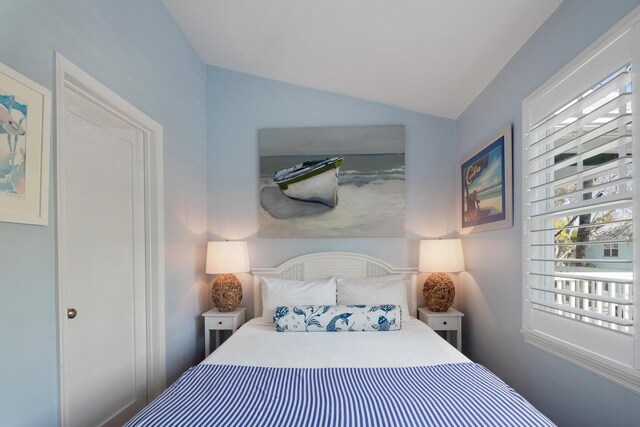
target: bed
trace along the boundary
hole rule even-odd
[[[485,368],[472,362],[427,326],[415,318],[417,309],[416,270],[395,268],[378,259],[354,253],[315,253],[294,258],[275,268],[254,269],[254,318],[244,325],[204,361],[186,372],[171,386],[130,421],[127,426],[446,426],[554,426],[551,422],[517,393]],[[401,330],[386,332],[298,332],[288,333],[276,332],[273,322],[262,316],[262,286],[271,278],[309,283],[338,276],[350,280],[366,279],[362,283],[376,283],[390,277],[404,281],[407,309],[411,316],[403,315]]]

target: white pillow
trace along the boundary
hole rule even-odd
[[[261,318],[266,322],[273,323],[273,317],[275,308],[279,306],[306,305],[336,305],[336,280],[332,278],[323,281],[309,282],[262,277],[261,280],[263,313]]]
[[[409,310],[407,294],[407,284],[402,275],[390,275],[370,278],[337,278],[337,305],[365,304],[369,305],[378,304],[391,304],[400,305],[402,309],[403,318],[407,318],[412,315]]]

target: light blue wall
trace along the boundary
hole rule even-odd
[[[251,266],[267,267],[274,266],[291,257],[315,251],[348,251],[359,252],[382,258],[396,266],[417,266],[418,241],[422,236],[438,237],[451,232],[456,227],[452,214],[455,173],[454,150],[454,121],[448,120],[321,91],[261,78],[214,67],[207,67],[208,133],[209,146],[208,157],[208,222],[211,238],[244,239],[248,240]],[[351,125],[379,125],[384,124],[406,124],[406,236],[396,238],[331,238],[267,239],[258,237],[258,129],[274,127],[336,126]],[[245,297],[242,304],[252,311],[252,298],[249,275],[243,275]]]
[[[465,350],[472,358],[488,366],[562,426],[635,425],[640,417],[640,397],[524,343],[520,334],[521,212],[520,204],[521,102],[524,98],[635,6],[638,0],[594,1],[566,0],[552,16],[456,122],[342,96],[211,67],[205,67],[160,3],[152,0],[4,0],[2,8],[3,24],[0,28],[0,61],[47,87],[53,88],[53,50],[57,50],[165,126],[165,185],[167,304],[167,347],[169,382],[202,355],[200,313],[211,305],[202,273],[206,238],[248,239],[252,266],[272,266],[301,253],[325,250],[357,251],[380,257],[397,266],[417,266],[417,242],[422,236],[434,237],[449,234],[456,228],[456,162],[506,122],[514,123],[515,205],[515,228],[466,236],[464,242],[467,267],[459,307],[465,311]],[[257,236],[258,164],[257,129],[269,127],[406,124],[406,236],[402,238],[338,239],[261,239]],[[0,223],[0,237],[5,244],[0,252],[0,423],[15,426],[57,425],[58,399],[56,335],[54,217],[46,227]],[[251,307],[250,276],[244,275],[247,296],[242,304]]]
[[[463,349],[472,359],[487,366],[527,398],[561,426],[637,426],[640,422],[640,396],[626,390],[525,343],[519,331],[521,324],[521,255],[522,224],[521,169],[522,144],[521,101],[639,4],[638,0],[565,0],[555,12],[456,121],[457,139],[457,158],[462,158],[506,123],[512,123],[514,132],[514,228],[468,235],[463,241],[467,273],[463,274],[462,295],[459,307],[465,312]]]
[[[201,321],[199,316],[208,299],[203,281],[203,260],[206,237],[206,181],[205,66],[160,2],[155,0],[3,0],[1,10],[0,41],[0,62],[53,90],[53,50],[58,51],[164,126],[166,268],[167,362],[168,380],[172,381],[202,355]],[[0,355],[0,426],[57,426],[58,410],[54,220],[54,196],[52,192],[48,227],[0,223]]]

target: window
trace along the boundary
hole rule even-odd
[[[635,192],[637,180],[633,173],[633,154],[637,146],[633,125],[636,115],[634,108],[637,96],[634,69],[640,66],[640,61],[636,62],[632,47],[640,42],[632,27],[640,17],[627,18],[523,102],[523,200],[524,204],[523,331],[526,341],[640,392],[640,330],[637,326],[639,291],[634,271],[634,209],[639,205]]]
[[[618,257],[619,255],[619,250],[618,243],[605,243],[604,246],[604,251],[603,256],[606,257]]]

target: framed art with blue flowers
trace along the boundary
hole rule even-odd
[[[0,64],[0,221],[27,224],[46,225],[48,220],[48,202],[51,104],[51,92],[5,65]]]
[[[463,160],[460,165],[462,233],[478,232],[513,226],[512,159],[512,128],[510,124],[501,129],[484,143],[481,149]]]

